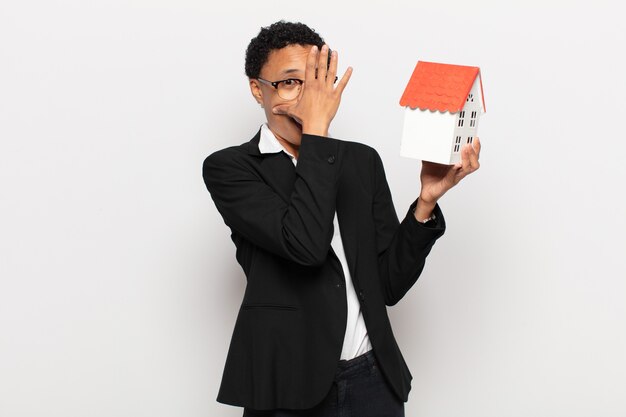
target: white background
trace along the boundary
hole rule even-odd
[[[398,157],[403,111],[397,104],[417,59],[481,66],[487,109],[478,129],[484,146],[481,169],[440,201],[449,227],[430,255],[424,274],[404,300],[390,311],[396,336],[415,379],[406,410],[408,417],[626,416],[626,222],[624,197],[626,32],[619,7],[599,2],[488,2],[484,1],[345,3],[308,2],[225,2],[217,6],[206,0],[1,1],[0,13],[0,416],[92,417],[239,416],[242,410],[214,402],[245,280],[234,258],[234,245],[201,180],[201,162],[212,151],[249,140],[264,120],[262,111],[250,96],[243,70],[245,48],[261,27],[281,18],[303,21],[320,32],[340,56],[340,67],[355,67],[332,130],[336,138],[365,142],[380,150],[400,216],[419,192],[419,162]]]

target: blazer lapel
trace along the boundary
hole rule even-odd
[[[283,152],[272,154],[266,154],[261,163],[262,173],[267,184],[277,192],[285,202],[289,203],[294,189],[294,184],[296,179],[295,168],[289,156]]]
[[[295,167],[289,156],[285,152],[269,153],[261,153],[258,146],[260,138],[260,129],[252,140],[246,144],[248,153],[253,156],[258,162],[259,173],[267,184],[286,202],[290,202],[290,198],[294,188],[294,183],[296,178]]]

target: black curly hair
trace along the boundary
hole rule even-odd
[[[245,73],[250,78],[258,78],[260,74],[261,69],[266,62],[271,51],[276,49],[280,49],[292,44],[305,45],[314,45],[320,48],[324,45],[324,40],[320,35],[303,23],[297,22],[286,22],[282,20],[272,24],[267,27],[262,27],[258,35],[250,41],[246,51],[245,66]]]

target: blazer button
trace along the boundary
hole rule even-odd
[[[327,160],[328,163],[330,164],[334,164],[335,160],[335,156],[334,155],[330,155]]]
[[[364,296],[363,291],[359,291],[359,294],[358,294],[361,301],[364,301]]]

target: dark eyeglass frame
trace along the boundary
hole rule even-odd
[[[271,81],[263,79],[259,77],[258,76],[257,80],[268,85],[270,85],[276,89],[277,90],[278,90],[278,86],[281,82],[290,81],[297,81],[300,85],[304,84],[304,80],[299,79],[295,78],[291,78],[275,81]],[[335,84],[338,80],[338,77],[336,75],[334,82]]]
[[[270,85],[276,89],[277,91],[278,89],[278,85],[283,82],[288,81],[295,81],[299,83],[301,86],[304,82],[304,80],[294,78],[290,78],[282,80],[274,81],[274,82],[267,80],[263,79],[259,77],[257,80],[268,85]]]

